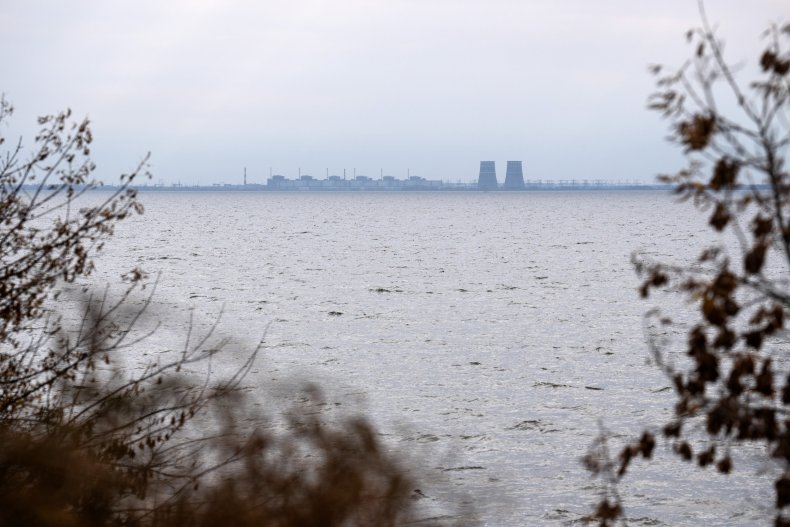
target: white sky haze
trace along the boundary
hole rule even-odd
[[[665,123],[644,108],[653,84],[646,65],[656,63],[680,65],[690,52],[683,33],[700,22],[695,0],[478,0],[88,1],[4,0],[0,6],[0,90],[17,110],[4,136],[32,138],[35,116],[67,108],[91,118],[96,138],[94,151],[101,178],[108,183],[150,151],[154,180],[169,183],[240,183],[246,165],[250,182],[264,182],[270,170],[294,178],[298,170],[319,177],[356,168],[357,174],[406,176],[406,171],[432,179],[475,181],[480,160],[496,160],[499,179],[504,179],[505,160],[524,160],[525,179],[621,179],[651,181],[657,173],[679,167],[679,156],[663,142]],[[710,19],[717,23],[731,60],[754,63],[760,49],[760,34],[770,23],[790,19],[790,0],[709,0],[706,5]]]

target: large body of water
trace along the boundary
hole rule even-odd
[[[672,396],[665,379],[647,362],[642,315],[652,304],[638,298],[630,256],[638,250],[661,259],[684,261],[709,237],[703,216],[661,192],[614,192],[474,193],[143,193],[146,214],[123,223],[97,262],[96,280],[111,281],[134,265],[161,275],[154,301],[166,326],[182,324],[192,309],[204,329],[223,311],[220,331],[252,346],[265,332],[264,351],[246,380],[266,398],[306,379],[321,385],[329,402],[358,405],[375,423],[388,447],[405,453],[422,466],[429,477],[421,483],[425,515],[455,515],[455,502],[472,502],[477,518],[485,525],[574,525],[597,499],[596,486],[579,462],[602,422],[615,436],[626,438],[670,415]],[[728,478],[681,464],[660,442],[655,463],[638,464],[622,489],[633,525],[736,525],[770,522],[771,478],[754,474],[767,468],[749,460]],[[691,309],[678,302],[672,309]]]

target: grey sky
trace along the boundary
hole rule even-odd
[[[196,0],[74,1],[4,0],[0,6],[0,89],[18,110],[6,135],[30,134],[35,116],[71,106],[77,115],[90,115],[97,140],[94,150],[102,179],[108,182],[151,150],[154,181],[193,183],[239,183],[246,165],[250,181],[263,182],[270,170],[294,178],[298,169],[318,177],[356,168],[358,174],[405,176],[407,171],[433,179],[475,181],[479,160],[495,160],[502,181],[506,159],[523,160],[526,179],[652,179],[656,173],[677,167],[679,157],[662,143],[666,125],[643,108],[653,85],[646,67],[651,63],[680,64],[690,52],[683,37],[686,29],[699,24],[695,0],[294,0],[260,1]],[[726,39],[730,59],[755,61],[762,30],[790,14],[789,0],[709,0],[706,8]]]

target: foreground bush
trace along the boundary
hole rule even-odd
[[[768,503],[776,509],[775,525],[790,525],[790,374],[785,325],[790,303],[790,177],[786,163],[790,150],[790,26],[772,27],[765,33],[766,47],[757,60],[760,74],[745,86],[736,79],[737,68],[725,61],[722,45],[701,10],[703,25],[687,34],[694,56],[678,71],[654,66],[658,89],[648,104],[670,122],[671,140],[684,151],[689,165],[676,174],[660,178],[674,185],[681,200],[691,202],[708,216],[710,229],[725,234],[718,245],[702,247],[696,262],[675,264],[634,256],[635,269],[642,278],[641,296],[683,295],[695,310],[696,320],[686,334],[684,354],[677,354],[669,337],[676,325],[668,315],[653,309],[647,316],[648,342],[652,358],[667,377],[675,393],[674,417],[668,422],[656,424],[610,459],[605,436],[598,439],[586,461],[588,468],[605,479],[608,488],[592,517],[605,526],[624,519],[623,507],[616,484],[627,474],[634,459],[652,457],[657,438],[664,437],[681,460],[725,474],[737,469],[731,454],[741,446],[761,446],[769,466],[776,469],[775,492]]]
[[[100,184],[91,179],[95,168],[90,159],[91,130],[88,121],[73,122],[68,111],[38,119],[41,126],[32,150],[24,150],[21,143],[0,154],[0,524],[40,526],[303,525],[393,525],[411,518],[410,482],[399,462],[381,448],[374,430],[363,418],[351,416],[327,426],[317,416],[295,406],[281,431],[267,426],[266,416],[252,415],[242,389],[244,376],[257,355],[254,348],[232,377],[218,380],[211,375],[211,361],[224,347],[209,333],[196,339],[188,327],[184,350],[130,371],[123,368],[124,354],[147,345],[139,324],[151,301],[132,309],[130,299],[143,288],[144,272],[134,268],[124,277],[126,292],[117,300],[86,295],[79,304],[83,311],[62,317],[53,310],[63,285],[90,275],[93,257],[121,220],[144,211],[132,184],[145,174],[145,159],[96,205],[81,207],[83,195]],[[0,98],[0,126],[13,114],[11,104]],[[201,379],[184,371],[202,368],[205,374]],[[321,398],[314,389],[310,397]]]

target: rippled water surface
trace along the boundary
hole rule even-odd
[[[486,525],[559,525],[576,523],[596,499],[595,486],[578,462],[602,424],[624,438],[668,414],[672,401],[666,380],[648,363],[642,325],[649,303],[638,298],[630,256],[635,250],[678,262],[692,255],[708,235],[703,217],[660,192],[461,193],[143,193],[146,214],[121,225],[97,263],[96,278],[107,282],[134,265],[161,274],[154,302],[165,314],[163,323],[185,320],[191,310],[205,327],[222,311],[221,331],[252,344],[265,333],[264,351],[247,381],[260,388],[297,378],[313,380],[325,389],[329,402],[357,401],[378,426],[388,447],[413,455],[431,476],[421,487],[426,515],[456,514],[454,503],[472,501],[476,516]],[[758,464],[727,478],[683,466],[660,446],[657,462],[637,468],[623,489],[632,525],[735,525],[769,522],[770,478],[754,478]]]

